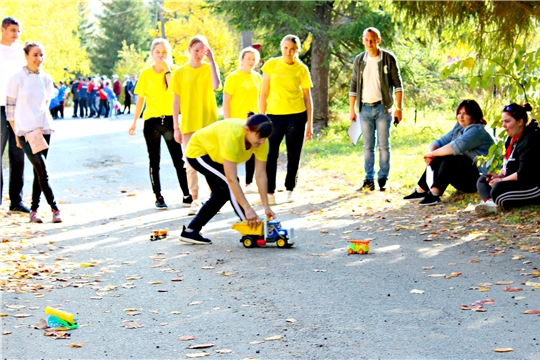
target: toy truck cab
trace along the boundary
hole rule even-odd
[[[249,227],[246,220],[232,225],[232,229],[236,230],[242,234],[242,237],[240,241],[246,248],[259,247],[263,247],[270,243],[275,243],[280,248],[292,247],[294,244],[294,229],[288,229],[282,228],[280,220],[270,220],[262,223],[255,229]]]

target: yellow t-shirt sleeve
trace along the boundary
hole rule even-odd
[[[229,75],[225,80],[224,88],[223,92],[232,96],[234,95],[235,91],[235,90],[238,86],[238,82],[237,77],[236,77],[234,72],[230,74]]]
[[[308,70],[306,66],[304,66],[303,69],[304,69],[301,80],[301,88],[304,89],[312,88],[313,86],[311,78]]]
[[[255,149],[253,151],[257,160],[265,162],[267,161],[269,150],[269,141],[267,138],[262,145]]]
[[[180,96],[181,92],[181,76],[180,71],[181,73],[181,68],[177,68],[172,74],[171,79],[170,90],[175,94],[179,96]]]
[[[135,88],[134,90],[134,94],[144,97],[146,97],[147,93],[147,78],[146,73],[144,70],[140,75]]]

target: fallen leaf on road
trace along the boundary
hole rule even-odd
[[[179,335],[178,340],[183,341],[188,341],[196,339],[196,337],[194,336],[180,336]]]
[[[157,310],[149,310],[149,312],[154,314],[158,314],[160,312]]]
[[[523,291],[523,288],[511,287],[507,286],[503,288],[503,291],[508,292],[518,292]]]
[[[481,282],[483,283],[479,283],[478,286],[481,287],[489,287],[493,285],[493,283],[485,282]]]
[[[514,300],[523,300],[527,297],[521,296],[517,297],[515,297]]]
[[[133,283],[132,282],[128,283],[125,283],[121,285],[124,288],[129,289],[134,288],[137,286]]]
[[[43,319],[39,319],[35,324],[30,326],[30,328],[36,329],[39,330],[43,330],[47,328],[48,328],[48,326],[47,321]]]
[[[489,304],[494,305],[496,302],[492,299],[491,299],[487,298],[489,299],[484,299],[476,301],[473,303],[472,304],[473,307],[478,306],[483,306],[485,304]]]
[[[131,316],[136,316],[142,314],[139,312],[134,311],[132,312],[127,312],[126,315]]]
[[[68,339],[71,335],[69,332],[65,331],[61,331],[57,330],[60,328],[55,328],[57,329],[46,329],[44,335],[44,336],[48,336],[53,337],[56,339]]]
[[[10,331],[4,331],[3,330],[2,335],[8,335],[13,333]]]
[[[524,256],[522,255],[516,255],[518,254],[514,255],[511,258],[511,260],[520,260],[524,259]]]
[[[321,232],[319,233],[321,233],[325,234],[329,232],[329,230],[323,229],[319,231]]]
[[[479,288],[478,291],[481,292],[489,292],[490,290],[490,288],[486,287],[482,287],[484,288]]]
[[[142,328],[143,326],[143,325],[136,323],[131,322],[129,323],[123,323],[125,324],[121,325],[127,329],[133,329]]]
[[[447,275],[445,274],[432,274],[428,275],[428,277],[444,277]]]
[[[26,318],[32,316],[32,314],[15,314],[14,317],[19,318]]]
[[[495,348],[494,351],[500,353],[512,352],[513,350],[513,348]]]
[[[164,293],[164,292],[168,292],[168,290],[162,289],[158,289],[157,292]]]
[[[165,326],[169,323],[165,322],[162,322],[158,325],[163,326]]]
[[[125,262],[121,262],[121,264],[130,265],[132,265],[136,263],[138,261],[123,261]]]
[[[9,316],[9,314],[3,313],[1,315],[0,313],[0,317],[5,317]]]
[[[281,335],[273,335],[275,336],[271,336],[263,339],[266,341],[268,341],[279,340],[283,338],[283,336]]]
[[[161,284],[165,281],[162,280],[158,280],[160,281],[156,281],[148,282],[148,284],[153,285]]]
[[[424,294],[425,292],[425,291],[417,289],[414,289],[410,291],[410,293],[415,294]]]
[[[236,274],[229,272],[225,271],[221,271],[216,273],[222,275],[227,276],[233,276]]]
[[[527,310],[522,313],[523,314],[527,314],[540,315],[540,310]]]
[[[173,282],[180,282],[184,280],[181,278],[174,278],[170,280]]]
[[[192,302],[191,302],[187,305],[190,306],[202,304],[202,301],[194,301]]]
[[[142,279],[142,276],[134,275],[129,275],[131,276],[126,276],[126,280],[135,280]]]
[[[478,259],[472,259],[468,262],[473,263],[477,263],[481,261]]]
[[[446,278],[459,277],[462,273],[460,272],[453,272],[451,273],[447,276],[444,277]]]
[[[540,283],[530,281],[526,281],[524,285],[528,286],[532,286],[532,287],[536,288],[540,287]]]
[[[211,266],[204,266],[200,269],[207,270],[215,269],[215,267]]]
[[[316,269],[314,269],[313,272],[326,272],[326,270]]]
[[[348,234],[352,233],[352,230],[346,230],[348,231],[343,231],[342,234]]]
[[[222,354],[227,354],[232,353],[232,350],[228,349],[220,349],[216,350],[217,353]]]
[[[506,281],[499,281],[494,284],[496,285],[509,285],[514,283],[514,281],[509,281],[510,280]]]
[[[425,266],[421,268],[423,269],[421,270],[430,270],[434,269],[434,266]]]
[[[179,311],[173,311],[171,312],[170,313],[170,314],[177,315],[181,314],[181,312]]]
[[[215,344],[198,344],[194,345],[191,345],[186,348],[190,349],[200,349],[209,348],[215,346]]]
[[[477,312],[486,312],[487,310],[483,308],[479,307],[471,307],[470,310]]]
[[[201,353],[190,353],[185,355],[189,358],[200,358],[205,357],[211,355],[208,353],[203,352]]]
[[[265,342],[265,341],[256,340],[249,343],[253,345],[257,344],[261,344]]]
[[[288,318],[287,320],[286,318],[286,322],[293,323],[297,322],[297,320],[293,318]]]
[[[101,300],[104,298],[100,296],[93,296],[89,298],[92,300]]]
[[[83,343],[70,343],[70,347],[77,348],[81,348],[83,347]]]

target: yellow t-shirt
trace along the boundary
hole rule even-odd
[[[140,75],[135,88],[134,93],[138,95],[146,98],[146,108],[143,116],[144,120],[151,118],[158,117],[166,115],[171,116],[173,113],[172,107],[173,97],[173,93],[170,86],[169,86],[168,90],[165,83],[165,72],[163,72],[156,74],[152,67],[150,67],[143,70]],[[172,65],[170,70],[173,71],[179,67]]]
[[[230,118],[246,118],[248,112],[259,113],[259,98],[262,85],[262,76],[258,73],[253,71],[249,74],[239,70],[235,70],[225,78],[224,93],[231,95],[230,106]]]
[[[232,118],[214,123],[194,133],[187,147],[186,154],[187,158],[195,158],[207,155],[215,162],[222,164],[227,160],[239,164],[249,160],[254,153],[257,160],[266,162],[269,150],[269,143],[267,138],[262,145],[257,148],[245,149],[245,120]]]
[[[171,91],[180,97],[180,109],[181,115],[180,128],[182,133],[191,133],[201,129],[217,121],[217,105],[212,83],[212,77],[210,64],[203,62],[201,67],[197,68],[192,67],[187,63],[181,66],[173,73],[171,81]]]
[[[307,89],[313,86],[307,66],[297,59],[294,63],[290,65],[285,62],[282,57],[268,59],[262,68],[263,73],[268,74],[270,78],[270,88],[267,103],[267,113],[275,115],[283,115],[300,113],[306,110],[306,106],[303,97],[303,93],[302,89]]]

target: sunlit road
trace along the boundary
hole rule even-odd
[[[539,289],[519,284],[525,279],[520,273],[532,270],[521,261],[511,260],[511,252],[491,257],[484,244],[462,239],[437,243],[425,242],[419,231],[397,232],[394,225],[400,214],[374,214],[370,217],[357,217],[347,214],[325,217],[326,208],[340,209],[337,194],[332,201],[318,200],[316,179],[303,181],[305,195],[300,188],[297,202],[274,207],[285,227],[296,227],[296,246],[290,249],[264,248],[247,250],[239,243],[240,235],[230,228],[236,219],[228,204],[203,232],[215,242],[212,246],[189,246],[177,241],[181,227],[189,221],[168,152],[162,151],[162,189],[169,211],[156,211],[148,177],[148,159],[140,121],[136,137],[126,134],[132,120],[125,116],[118,119],[66,120],[56,121],[48,163],[52,185],[63,214],[64,224],[53,225],[44,199],[40,210],[46,224],[28,224],[25,216],[13,215],[2,234],[21,241],[24,268],[31,258],[51,270],[28,280],[43,287],[36,292],[33,287],[2,293],[2,331],[10,333],[2,336],[2,358],[26,358],[143,359],[186,358],[187,354],[207,353],[209,358],[238,359],[250,358],[271,359],[446,358],[540,358],[540,316],[521,314],[528,309],[540,309]],[[28,326],[45,317],[43,310],[48,304],[76,314],[80,328],[71,332],[71,339],[55,340]],[[372,254],[347,256],[348,235],[371,240]],[[459,306],[490,298],[495,305],[484,304],[485,312],[463,311]],[[506,292],[494,283],[504,280],[514,281],[513,286],[525,289],[518,293]],[[168,228],[169,238],[150,242],[151,230]],[[32,177],[28,163],[25,192],[28,205]],[[479,292],[479,283],[492,283],[488,292]],[[496,354],[495,348],[513,348],[510,354]],[[186,349],[196,344],[208,344],[204,349]],[[195,336],[193,341],[181,341],[178,336]],[[537,253],[528,257],[538,264]],[[2,281],[10,281],[4,270]],[[14,314],[31,314],[17,319]],[[79,349],[69,344],[83,344]],[[386,196],[377,192],[369,196]]]

